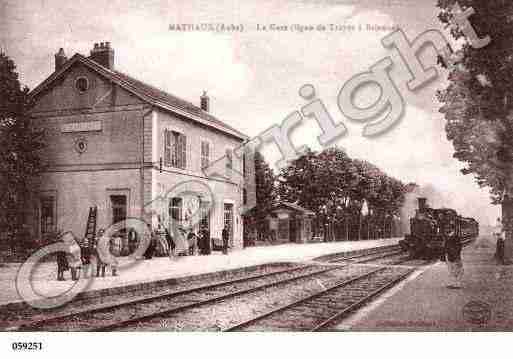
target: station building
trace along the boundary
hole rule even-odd
[[[191,220],[187,216],[201,208],[207,208],[208,212],[201,222],[208,227],[212,238],[220,238],[222,229],[226,226],[230,229],[231,242],[234,248],[242,247],[243,222],[237,209],[242,206],[244,190],[240,176],[207,176],[203,170],[210,162],[221,160],[228,169],[241,173],[245,171],[244,158],[233,153],[246,139],[245,135],[210,114],[210,99],[204,92],[197,106],[116,70],[114,66],[114,49],[107,43],[95,44],[88,57],[77,53],[68,59],[61,48],[55,56],[55,71],[31,92],[34,103],[31,113],[34,126],[44,128],[46,147],[43,158],[47,168],[34,187],[28,210],[32,235],[41,238],[56,231],[72,231],[79,237],[84,235],[90,206],[98,206],[98,228],[103,228],[129,217],[141,218],[155,226],[160,223],[170,227],[172,218],[182,221]],[[166,193],[179,184],[198,183],[205,184],[215,197],[215,202],[205,206],[210,197],[201,193],[191,196],[165,197]]]

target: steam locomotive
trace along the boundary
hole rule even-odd
[[[479,232],[479,224],[475,219],[462,217],[453,209],[445,208],[436,209],[428,207],[426,198],[418,198],[418,208],[414,217],[410,218],[410,234],[405,235],[405,239],[398,242],[402,249],[409,252],[413,258],[419,258],[428,259],[442,256],[444,244],[444,237],[457,236],[463,244],[472,240],[478,236]]]

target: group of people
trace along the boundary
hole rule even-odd
[[[68,249],[68,251],[59,251],[56,253],[57,265],[57,280],[64,281],[65,279],[64,273],[69,270],[71,273],[71,279],[77,281],[80,277],[82,272],[84,277],[93,276],[93,264],[96,268],[96,277],[105,277],[106,268],[110,266],[112,276],[117,276],[117,272],[118,262],[114,256],[104,254],[102,251],[98,250],[99,239],[103,238],[105,231],[101,228],[93,240],[86,238],[79,245],[72,232],[67,232],[62,235],[60,240]],[[109,246],[112,246],[112,238],[108,239]]]
[[[151,232],[150,242],[143,256],[148,260],[155,256],[178,256],[197,255],[210,255],[214,249],[217,249],[210,236],[210,232],[207,227],[201,227],[197,233],[193,230],[187,231],[180,228],[180,238],[175,241],[167,228],[159,224],[155,230]],[[228,226],[222,229],[222,250],[224,254],[228,254],[230,233]]]
[[[92,240],[85,238],[78,242],[71,232],[67,232],[61,236],[60,241],[66,245],[68,251],[60,251],[56,253],[57,265],[57,280],[61,281],[65,280],[64,273],[70,270],[72,280],[78,280],[82,272],[84,277],[93,276],[93,264],[96,269],[96,277],[105,277],[106,268],[110,266],[112,275],[117,277],[118,262],[115,255],[119,255],[123,251],[119,248],[121,239],[115,236],[108,238],[103,238],[106,232],[101,228]],[[182,232],[183,240],[175,242],[167,228],[159,224],[156,230],[150,231],[147,239],[149,243],[141,257],[145,259],[150,259],[155,256],[210,255],[214,249],[208,228],[202,227],[197,235],[194,231]],[[134,229],[130,229],[127,233],[128,253],[133,254],[141,243]],[[228,254],[230,234],[229,227],[225,226],[222,231],[222,253]],[[98,248],[101,238],[102,243],[108,243],[108,248],[102,251]]]

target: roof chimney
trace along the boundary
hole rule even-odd
[[[205,90],[203,93],[201,97],[200,98],[200,106],[203,111],[209,112],[210,108],[210,99]]]
[[[58,53],[55,54],[55,71],[58,71],[64,64],[68,60],[64,52],[63,48],[60,48],[58,52]]]
[[[99,64],[111,70],[115,69],[114,68],[114,49],[110,47],[110,42],[103,42],[99,43],[94,43],[94,47],[91,51],[89,58]]]
[[[423,212],[424,211],[428,208],[427,203],[427,198],[423,197],[419,197],[418,199],[418,203],[419,211]]]

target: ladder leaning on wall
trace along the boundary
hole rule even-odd
[[[97,217],[97,206],[93,206],[89,208],[89,213],[87,221],[85,234],[84,238],[84,242],[86,239],[88,243],[91,246],[94,241],[96,235]]]

